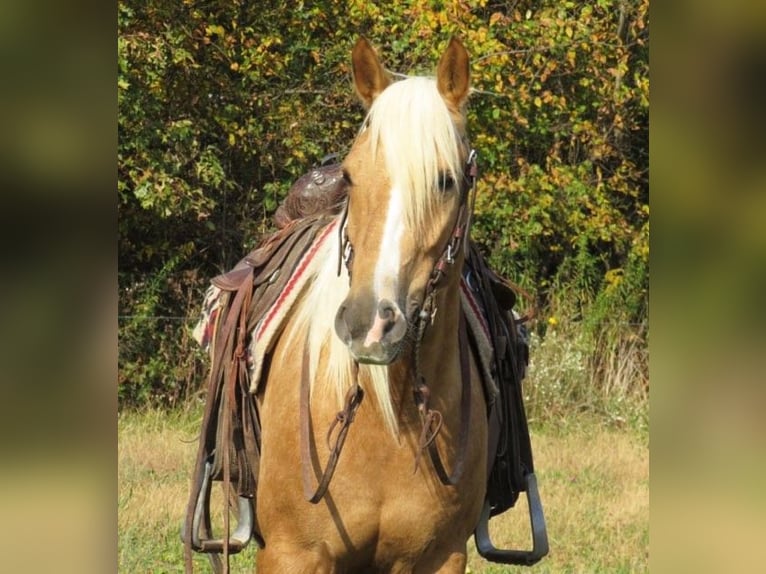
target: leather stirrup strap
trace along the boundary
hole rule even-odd
[[[230,514],[229,507],[231,496],[231,470],[229,445],[232,441],[232,419],[236,405],[235,395],[241,372],[247,369],[246,360],[247,318],[247,311],[250,306],[252,294],[252,271],[243,282],[237,295],[242,294],[242,302],[237,311],[238,325],[234,360],[230,361],[224,386],[222,392],[226,393],[222,424],[224,440],[224,444],[217,447],[223,447],[223,481],[225,506],[224,513],[223,556],[223,574],[229,574],[230,536]]]
[[[441,460],[435,440],[431,440],[428,446],[429,454],[434,468],[442,483],[451,486],[456,485],[463,473],[469,433],[471,404],[471,387],[467,332],[465,317],[461,311],[460,315],[459,338],[459,347],[462,391],[460,404],[461,418],[458,442],[458,450],[452,473],[448,475]]]
[[[324,496],[328,488],[333,475],[349,429],[358,408],[365,394],[358,383],[358,363],[354,362],[352,375],[353,383],[346,395],[343,410],[338,412],[327,433],[327,440],[330,453],[325,469],[321,473],[316,491],[312,486],[311,469],[316,467],[311,455],[311,444],[313,440],[311,429],[310,399],[309,354],[306,350],[303,356],[301,382],[300,413],[300,424],[301,458],[304,498],[313,504],[318,503]],[[334,443],[331,444],[332,433],[337,425],[341,425]],[[317,459],[316,465],[320,465]]]
[[[209,377],[207,399],[201,427],[202,433],[199,443],[195,467],[194,479],[189,499],[183,531],[185,551],[185,569],[188,574],[192,572],[192,555],[193,519],[206,472],[206,464],[215,446],[215,437],[220,404],[227,385],[225,380],[223,385],[219,385],[224,367],[223,362],[225,354],[227,348],[234,344],[233,337],[240,314],[251,290],[252,281],[245,279],[234,295],[234,299],[229,309],[221,329],[216,329],[216,337],[213,360]],[[210,531],[209,522],[206,518],[204,526]],[[205,508],[206,517],[209,509]]]

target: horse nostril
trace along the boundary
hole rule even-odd
[[[334,326],[337,334],[342,341],[347,344],[351,341],[351,336],[349,328],[346,322],[345,317],[346,305],[344,304],[339,308],[335,318],[335,322]]]
[[[384,332],[388,332],[394,326],[396,315],[396,309],[393,303],[386,299],[384,299],[379,302],[378,309],[378,315],[381,320],[385,322]]]

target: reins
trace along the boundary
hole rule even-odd
[[[301,429],[300,440],[304,496],[308,502],[316,504],[324,497],[333,475],[350,426],[354,419],[356,412],[364,397],[364,392],[358,384],[358,363],[354,361],[352,375],[353,383],[346,395],[343,409],[337,413],[327,432],[326,441],[330,456],[319,480],[317,488],[313,490],[310,467],[314,466],[311,461],[311,442],[312,444],[310,405],[309,360],[308,352],[304,352],[302,368],[300,408],[300,423]],[[332,443],[333,431],[340,425],[335,441]]]
[[[419,446],[415,461],[414,471],[417,471],[423,451],[427,448],[436,473],[442,483],[453,487],[457,483],[462,475],[464,467],[465,453],[467,448],[470,423],[471,397],[467,334],[464,315],[460,313],[459,342],[460,363],[462,388],[460,405],[461,419],[458,443],[458,452],[454,465],[452,473],[448,474],[441,460],[435,440],[442,426],[443,418],[440,412],[429,408],[430,390],[423,377],[420,373],[415,380],[419,382],[413,387],[413,395],[421,417],[422,429],[419,441]]]

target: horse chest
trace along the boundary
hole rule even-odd
[[[403,439],[401,444],[393,445],[390,435],[376,444],[374,440],[354,450],[354,458],[347,458],[331,486],[331,493],[344,500],[341,517],[353,523],[353,531],[374,530],[374,540],[396,541],[397,548],[407,547],[414,553],[428,545],[453,522],[465,513],[465,498],[459,496],[455,488],[447,487],[440,483],[432,469],[427,456],[421,460],[419,469],[415,471],[415,451],[412,446],[413,439]]]

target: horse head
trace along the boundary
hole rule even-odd
[[[370,44],[363,38],[356,43],[352,56],[355,89],[369,113],[343,165],[343,171],[349,190],[345,230],[350,286],[348,295],[337,310],[334,330],[360,363],[389,364],[397,359],[422,315],[436,311],[428,308],[427,299],[436,282],[457,279],[457,272],[443,278],[442,260],[452,263],[462,257],[456,250],[455,235],[464,233],[468,218],[465,206],[468,187],[465,170],[469,151],[466,134],[464,108],[469,90],[468,54],[460,41],[453,38],[439,60],[436,78],[413,77],[393,82]]]

